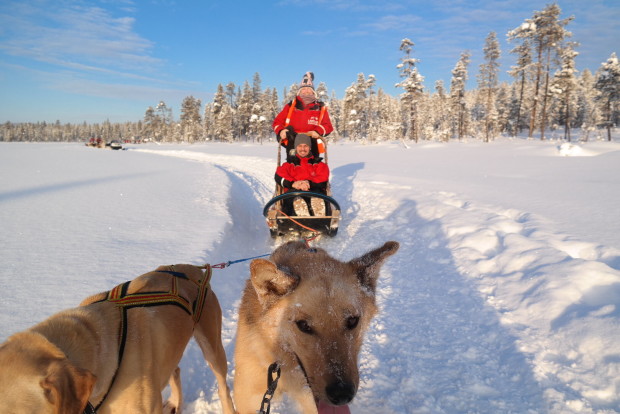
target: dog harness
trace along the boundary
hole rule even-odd
[[[118,360],[117,367],[109,388],[103,398],[95,408],[89,402],[83,414],[89,414],[96,413],[107,397],[114,384],[118,370],[122,362],[127,336],[127,310],[136,307],[142,307],[172,305],[179,306],[192,317],[195,324],[199,322],[210,285],[212,273],[212,269],[210,265],[206,263],[204,277],[200,282],[195,282],[188,278],[184,273],[175,271],[173,266],[169,266],[171,270],[156,270],[155,273],[165,273],[172,276],[170,290],[166,292],[140,292],[129,294],[127,293],[131,281],[128,281],[115,287],[107,293],[106,298],[92,303],[98,303],[108,301],[113,303],[121,310],[120,333]],[[179,279],[183,279],[191,281],[197,285],[198,289],[198,294],[194,302],[190,304],[189,300],[179,295],[178,290],[178,283]]]
[[[206,296],[210,284],[211,274],[211,267],[206,265],[207,269],[204,279],[198,284],[199,290],[198,296],[195,302],[190,305],[189,301],[178,294],[178,279],[190,280],[184,273],[173,271],[175,270],[163,271],[155,271],[158,273],[166,273],[172,275],[170,292],[151,292],[127,294],[128,289],[131,282],[129,281],[119,285],[108,292],[106,300],[115,304],[122,309],[129,309],[135,307],[141,307],[167,305],[175,305],[180,307],[188,313],[193,319],[196,324],[199,321]]]

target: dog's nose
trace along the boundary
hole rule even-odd
[[[338,381],[328,385],[326,388],[326,394],[330,401],[334,405],[343,405],[348,404],[352,400],[356,393],[355,385],[350,382],[342,382]]]

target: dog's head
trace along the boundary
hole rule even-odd
[[[257,259],[250,264],[251,282],[262,308],[264,320],[270,321],[269,334],[275,336],[283,352],[287,353],[303,372],[317,402],[323,401],[333,405],[347,405],[356,394],[359,382],[358,355],[366,329],[377,310],[375,298],[376,286],[380,268],[386,258],[395,253],[399,247],[398,242],[387,242],[382,246],[348,262],[342,262],[331,257],[322,249],[308,249],[303,242],[289,242],[276,249],[269,260]]]
[[[0,348],[0,411],[13,414],[28,414],[33,413],[56,414],[79,414],[83,413],[95,382],[95,376],[88,371],[75,366],[69,361],[63,353],[50,343],[41,334],[30,332],[23,332],[12,336]]]

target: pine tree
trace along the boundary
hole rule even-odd
[[[212,126],[210,129],[211,134],[214,139],[229,141],[233,141],[233,111],[226,99],[226,94],[222,85],[218,84],[217,92],[214,97],[214,101],[212,105]]]
[[[542,11],[536,11],[531,19],[527,19],[520,27],[509,32],[509,37],[516,39],[527,39],[526,44],[531,45],[535,59],[534,93],[530,118],[529,137],[532,137],[536,126],[539,102],[542,100],[540,119],[541,140],[543,140],[547,121],[547,110],[552,63],[558,58],[564,39],[573,35],[564,28],[574,17],[558,20],[562,10],[556,3],[549,5]]]
[[[419,138],[417,116],[417,103],[423,91],[423,85],[424,77],[419,74],[416,65],[420,60],[411,57],[412,48],[415,44],[409,39],[406,38],[401,41],[400,50],[405,54],[397,68],[400,70],[400,77],[404,79],[394,86],[403,88],[404,92],[401,95],[401,101],[408,131],[409,139],[418,142]]]
[[[378,109],[374,102],[375,90],[374,92],[373,88],[376,84],[376,77],[371,73],[367,78],[364,86],[367,93],[365,113],[366,115],[366,136],[369,141],[374,141],[377,133],[378,124],[375,121],[379,118],[377,117]]]
[[[252,116],[252,110],[254,103],[253,92],[247,80],[244,84],[243,88],[238,100],[238,105],[236,109],[235,119],[237,135],[239,137],[244,137],[249,133],[250,120]]]
[[[601,104],[604,121],[603,124],[607,131],[608,141],[611,141],[611,128],[618,123],[620,116],[619,110],[620,94],[620,65],[615,51],[606,62],[605,61],[597,72],[595,88],[600,92],[598,100]]]
[[[253,76],[252,93],[252,100],[255,102],[259,100],[262,93],[261,83],[262,83],[260,75],[257,71]]]
[[[516,118],[513,129],[513,137],[523,130],[522,122],[522,109],[524,104],[527,80],[531,75],[533,67],[532,48],[532,41],[533,23],[527,21],[518,28],[508,33],[508,38],[510,42],[519,41],[523,42],[509,52],[517,55],[517,64],[511,67],[509,74],[514,77],[519,84],[519,91],[515,106]]]
[[[462,55],[452,71],[452,75],[450,90],[450,95],[454,126],[454,129],[458,138],[461,139],[467,134],[467,129],[468,121],[466,100],[465,93],[466,82],[468,78],[468,67],[470,60],[470,53],[466,51],[461,54]]]
[[[560,124],[564,124],[564,139],[571,142],[571,130],[573,119],[573,110],[576,105],[576,96],[575,91],[577,87],[577,79],[575,75],[577,71],[575,67],[575,57],[579,54],[573,49],[577,46],[575,42],[568,42],[560,53],[562,62],[560,70],[556,72],[550,90],[560,100]]]
[[[329,135],[330,141],[338,138],[343,130],[342,123],[342,101],[336,98],[335,90],[334,92],[333,90],[329,100],[329,110],[330,118],[334,131]]]
[[[180,130],[181,139],[190,143],[194,142],[202,137],[202,122],[200,114],[201,100],[197,99],[192,96],[189,96],[183,99],[181,106],[180,125],[181,131]]]
[[[318,98],[318,100],[323,102],[327,102],[328,96],[327,87],[325,83],[321,81],[316,89],[316,91]]]
[[[235,83],[231,82],[229,82],[226,86],[226,90],[225,94],[228,99],[228,102],[231,108],[236,108],[236,100],[237,96],[235,91],[236,87]],[[218,86],[218,90],[219,92],[219,88]]]
[[[158,121],[158,127],[155,133],[155,139],[158,141],[164,140],[165,141],[170,139],[170,129],[173,123],[173,116],[172,109],[168,107],[164,101],[160,101],[155,109],[155,115]]]
[[[582,141],[588,141],[590,132],[597,130],[595,129],[600,120],[600,112],[596,100],[599,93],[595,87],[596,78],[589,69],[584,69],[579,78],[577,84],[577,101],[578,99],[576,117],[575,124],[580,125],[583,132]]]
[[[478,79],[479,92],[483,94],[485,114],[484,115],[484,139],[486,143],[497,133],[497,112],[495,107],[495,103],[498,81],[500,49],[495,32],[490,32],[485,41],[484,54],[485,63],[480,65],[480,71]]]
[[[355,82],[345,90],[342,107],[342,120],[343,122],[342,131],[345,137],[356,140],[360,138],[359,133],[359,126],[361,122],[359,111],[359,104],[356,98],[358,94]]]
[[[448,99],[443,81],[438,79],[435,83],[435,92],[432,97],[430,102],[432,109],[433,119],[432,123],[433,127],[433,135],[437,137],[441,141],[447,142],[450,137],[450,129],[448,115]]]
[[[143,123],[143,129],[142,133],[148,140],[153,139],[158,128],[158,119],[155,114],[155,111],[153,107],[148,107],[145,112]],[[96,134],[92,133],[90,137],[95,137]]]

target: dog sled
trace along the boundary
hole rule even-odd
[[[328,181],[325,195],[319,192],[286,190],[277,183],[273,198],[264,206],[263,212],[272,238],[283,237],[291,238],[297,236],[307,238],[312,238],[324,235],[332,237],[336,235],[341,217],[341,210],[337,201],[332,197],[331,186]],[[320,146],[321,150],[320,155],[324,157],[324,161],[327,165],[327,149],[325,143],[321,141]],[[285,213],[284,204],[292,202],[294,213],[290,214]],[[281,154],[282,146],[278,143],[277,167],[281,165]]]

